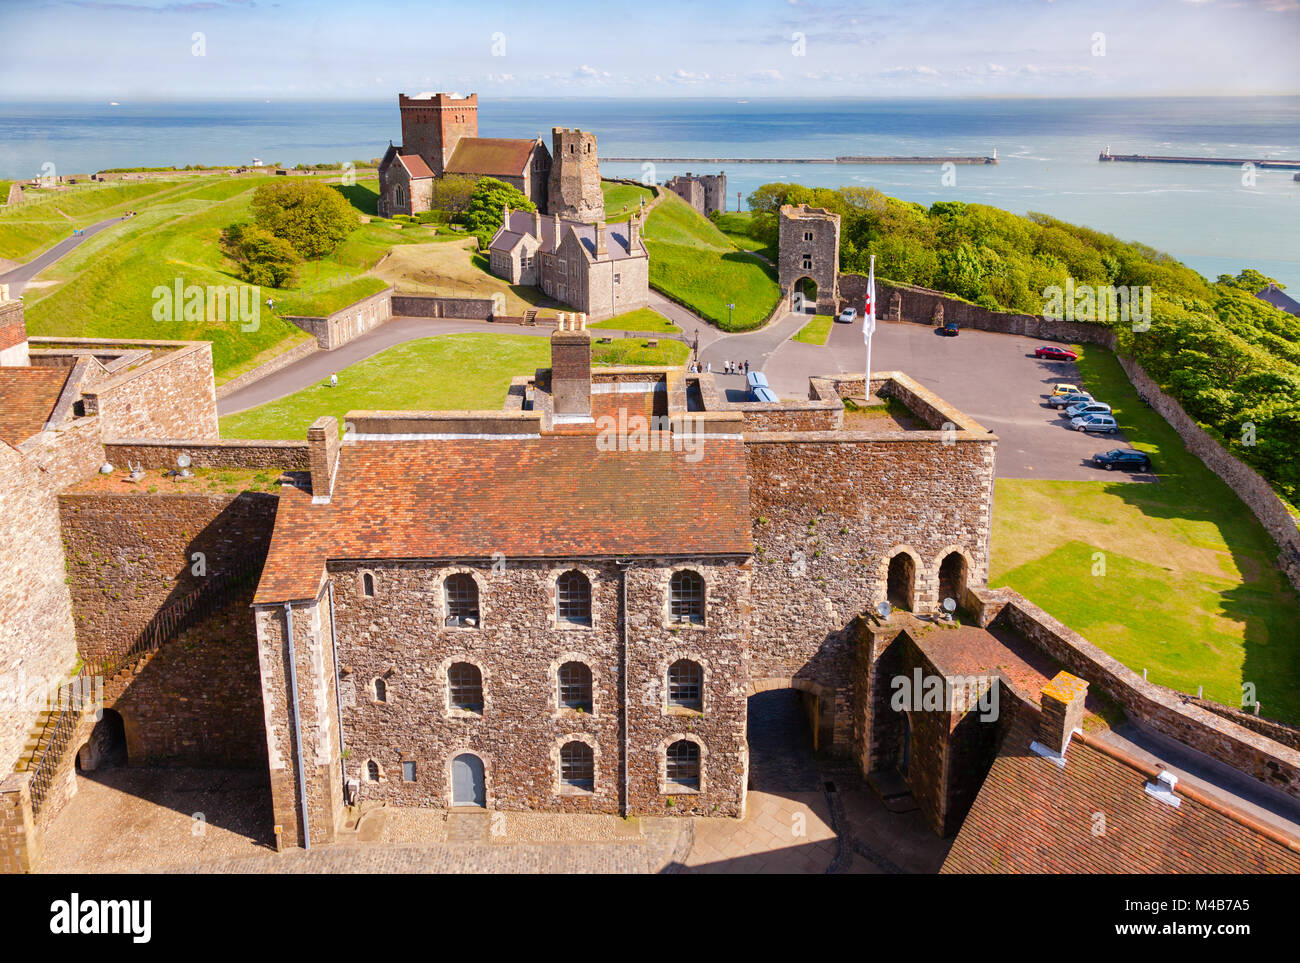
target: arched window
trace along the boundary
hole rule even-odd
[[[369,781],[378,782],[380,777],[380,771],[378,763],[373,760],[367,761],[367,776]]]
[[[557,616],[559,621],[580,625],[591,625],[591,587],[589,579],[582,573],[576,570],[571,570],[560,575],[557,581]]]
[[[363,589],[363,594],[367,597],[375,597],[375,582],[373,574],[369,572],[365,572],[362,577]]]
[[[591,747],[581,741],[567,742],[560,750],[560,779],[562,791],[575,791],[590,792],[594,790],[594,755]]]
[[[374,679],[374,694],[376,702],[387,702],[387,686],[385,681],[381,678]]]
[[[702,670],[699,664],[687,659],[680,659],[670,665],[668,673],[668,706],[689,709],[698,711],[702,709]]]
[[[593,712],[592,675],[588,666],[580,662],[567,662],[560,667],[558,675],[559,687],[559,704],[564,707],[589,713]]]
[[[483,712],[483,693],[481,673],[477,666],[469,663],[453,663],[448,670],[449,701],[451,708],[474,712]]]
[[[674,573],[670,581],[670,621],[681,623],[704,624],[704,583],[701,576],[691,571],[680,571]]]
[[[471,574],[459,573],[450,576],[445,580],[446,616],[446,626],[476,628],[480,625],[478,593],[477,585]]]
[[[700,750],[697,744],[689,740],[680,740],[670,745],[667,750],[666,773],[669,789],[698,791],[700,787]]]

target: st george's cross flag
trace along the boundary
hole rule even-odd
[[[870,338],[874,332],[876,325],[876,320],[874,276],[874,254],[870,259],[869,275],[864,310],[863,326],[864,334],[864,342],[869,344]]]

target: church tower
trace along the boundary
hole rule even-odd
[[[461,97],[454,94],[425,92],[412,97],[399,93],[399,105],[403,138],[402,151],[406,155],[416,154],[422,157],[436,177],[442,176],[459,140],[463,137],[477,138],[477,94]]]
[[[548,213],[589,222],[604,220],[604,204],[600,181],[595,135],[587,131],[555,127],[553,131],[553,146],[548,195]]]

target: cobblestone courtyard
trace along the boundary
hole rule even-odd
[[[372,873],[865,873],[936,872],[950,844],[933,836],[916,811],[892,811],[847,763],[815,761],[796,692],[776,689],[750,698],[751,783],[745,819],[665,818],[642,819],[507,812],[451,812],[380,807],[364,810],[344,838],[335,844],[277,854],[269,830],[271,816],[264,774],[205,770],[119,769],[78,777],[78,792],[48,831],[41,872]]]

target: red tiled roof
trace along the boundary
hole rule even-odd
[[[14,446],[41,431],[52,413],[62,391],[71,369],[60,367],[0,367],[0,439]]]
[[[747,555],[751,553],[748,489],[743,442],[729,439],[707,439],[698,461],[688,461],[688,452],[599,451],[594,432],[523,439],[473,439],[353,442],[343,445],[330,504],[312,506],[310,497],[293,491],[282,496],[270,549],[255,601],[261,603],[316,597],[326,559],[489,558],[500,551],[508,558],[682,555]]]
[[[445,167],[447,173],[499,176],[522,176],[527,169],[533,150],[537,145],[537,140],[492,138],[463,137],[458,141],[452,156]]]
[[[1300,841],[1281,842],[1278,830],[1266,830],[1252,820],[1179,785],[1174,792],[1182,801],[1177,808],[1148,794],[1144,788],[1153,774],[1103,748],[1103,743],[1076,732],[1065,753],[1065,769],[1029,750],[1039,715],[1027,712],[1013,725],[942,867],[943,873],[1300,873]],[[1105,815],[1104,835],[1093,835],[1097,812]]]
[[[432,178],[434,174],[422,157],[418,155],[398,155],[398,158],[407,170],[411,177],[416,178]]]

